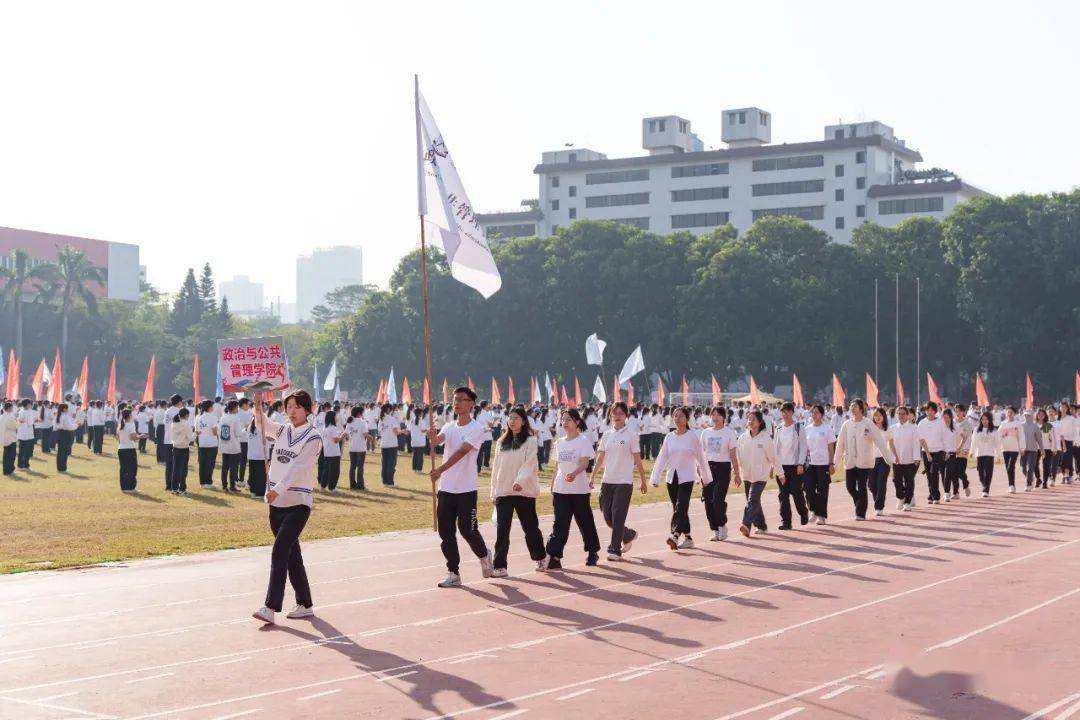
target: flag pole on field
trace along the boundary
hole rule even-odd
[[[419,94],[418,75],[414,74],[414,98],[415,108],[418,197],[418,213],[420,229],[421,272],[422,288],[422,305],[424,336],[425,380],[429,387],[434,387],[431,354],[431,333],[430,324],[426,236],[425,232],[426,196],[424,185],[424,150],[419,103]],[[431,485],[431,496],[433,531],[438,532],[436,482],[433,478]],[[435,467],[435,442],[429,442],[429,453],[432,471]]]

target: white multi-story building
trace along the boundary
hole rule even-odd
[[[943,218],[959,203],[983,192],[961,181],[956,174],[938,169],[919,171],[915,165],[923,160],[921,154],[894,136],[893,128],[876,121],[825,126],[823,141],[771,144],[772,115],[752,106],[722,112],[722,137],[727,149],[706,150],[687,119],[676,116],[650,117],[642,120],[642,142],[649,155],[617,159],[589,149],[567,149],[542,153],[542,162],[533,169],[539,178],[539,200],[523,202],[527,210],[477,215],[490,240],[514,237],[547,236],[578,219],[613,220],[662,234],[683,230],[701,234],[728,222],[741,232],[762,216],[787,215],[803,218],[839,242],[849,242],[853,227],[868,221],[890,226],[914,215]]]
[[[296,312],[298,320],[303,321],[310,319],[312,309],[323,302],[327,293],[348,285],[362,285],[362,251],[361,247],[345,246],[335,246],[316,250],[310,255],[297,257],[296,267],[296,287],[297,291]]]
[[[262,283],[254,282],[246,275],[240,275],[219,283],[218,288],[219,300],[227,298],[231,313],[244,317],[253,317],[264,314],[267,310],[264,306],[264,287]]]

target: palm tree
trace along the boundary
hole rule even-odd
[[[97,299],[88,287],[92,282],[104,287],[107,275],[107,270],[92,265],[83,252],[69,245],[60,249],[55,265],[50,265],[48,294],[53,298],[59,297],[61,320],[61,362],[66,367],[66,353],[69,315],[76,299],[81,299],[86,306],[91,315],[97,316]]]
[[[31,257],[26,249],[16,249],[12,255],[13,261],[11,268],[0,267],[0,305],[11,304],[13,309],[15,333],[14,341],[16,357],[22,358],[23,338],[23,294],[28,282],[35,283],[32,287],[40,293],[43,284],[53,278],[54,268],[48,264],[31,265]]]

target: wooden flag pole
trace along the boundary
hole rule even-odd
[[[425,374],[428,386],[432,387],[431,335],[430,324],[426,240],[423,216],[420,216],[420,236],[422,283],[422,297],[424,332]],[[436,481],[432,478],[431,491],[433,530],[438,533],[437,508]],[[429,441],[429,451],[432,471],[435,467],[435,443]],[[434,429],[434,415],[431,414],[430,428]]]

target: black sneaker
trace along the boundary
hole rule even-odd
[[[787,530],[792,530],[792,525],[789,523],[784,523],[780,525],[779,524],[778,529],[782,531]]]
[[[807,515],[803,515],[801,516],[800,517],[800,524],[806,526],[809,522],[809,516]]]
[[[597,552],[590,552],[587,557],[586,566],[590,566],[590,567],[598,565],[599,556]]]
[[[547,567],[548,570],[562,570],[561,559],[553,557],[551,557],[548,562]]]

